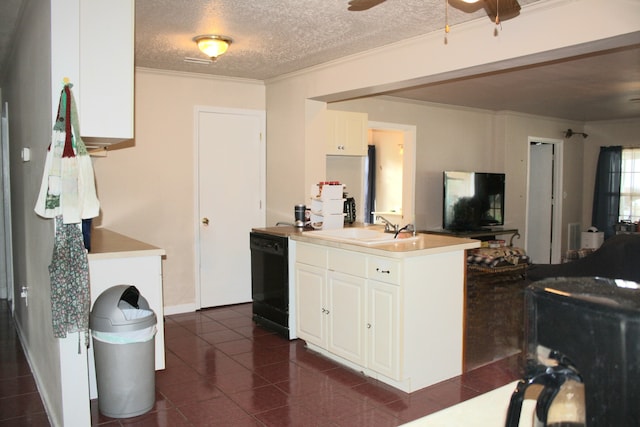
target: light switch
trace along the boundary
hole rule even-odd
[[[28,162],[31,160],[30,157],[30,148],[26,147],[22,149],[21,155],[23,162]]]

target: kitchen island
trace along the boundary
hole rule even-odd
[[[290,256],[295,258],[294,272],[297,336],[306,341],[308,348],[367,375],[406,392],[411,392],[461,374],[463,366],[464,285],[466,260],[465,250],[481,246],[479,241],[446,236],[420,234],[414,237],[373,244],[362,244],[321,237],[313,231],[291,234]]]

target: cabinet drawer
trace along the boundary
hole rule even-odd
[[[399,284],[400,280],[400,262],[392,259],[369,256],[368,271],[368,278],[388,283]]]
[[[327,249],[323,247],[315,245],[311,245],[303,243],[297,243],[296,248],[296,261],[300,263],[326,268],[327,266]]]
[[[367,277],[367,256],[363,254],[355,252],[338,250],[330,250],[328,254],[328,266],[329,270],[348,274],[364,278]]]

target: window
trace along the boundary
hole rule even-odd
[[[636,222],[640,220],[640,148],[633,148],[631,149],[623,149],[622,154],[621,181],[620,194],[619,220]]]

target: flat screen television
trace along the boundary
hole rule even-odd
[[[444,171],[443,176],[444,191],[443,196],[443,229],[453,231],[475,231],[504,225],[505,174],[501,173],[468,172],[456,171]]]

